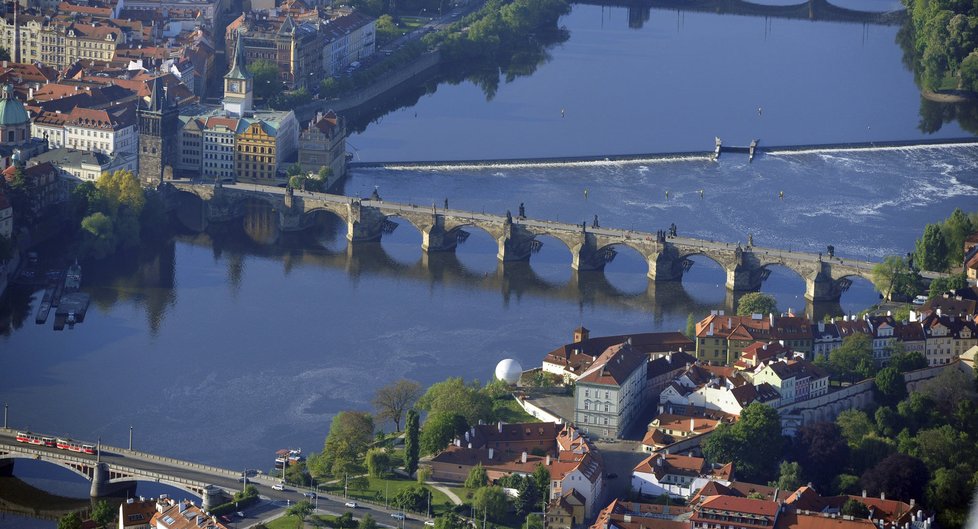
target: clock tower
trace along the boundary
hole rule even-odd
[[[224,97],[223,102],[224,110],[228,113],[240,117],[251,111],[253,96],[253,81],[252,76],[245,66],[245,56],[244,43],[240,30],[238,32],[230,71],[224,77]]]

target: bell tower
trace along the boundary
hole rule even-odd
[[[245,66],[244,40],[239,29],[237,36],[231,68],[229,72],[224,76],[224,96],[223,103],[224,109],[227,113],[240,117],[252,110],[253,92],[253,80],[252,76]]]

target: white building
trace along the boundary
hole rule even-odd
[[[219,179],[226,180],[235,178],[234,166],[235,148],[235,135],[243,130],[244,120],[232,117],[211,116],[206,118],[202,132],[202,162],[201,175],[207,179]]]
[[[629,426],[641,408],[647,380],[648,356],[644,353],[633,348],[629,339],[624,343],[607,348],[580,377],[575,384],[575,423],[587,432],[603,437],[616,438]]]
[[[324,21],[321,27],[321,31],[324,35],[325,45],[323,52],[323,70],[327,76],[334,76],[341,73],[353,63],[372,55],[375,51],[376,19],[355,11],[350,11]]]
[[[118,152],[137,153],[137,144],[136,115],[131,106],[120,106],[115,108],[97,110],[77,107],[67,114],[64,124],[64,146],[75,149],[91,151],[110,155]]]
[[[658,496],[662,494],[688,499],[698,490],[702,489],[710,480],[729,486],[733,470],[732,463],[714,468],[702,458],[665,453],[653,453],[634,468],[632,476],[632,490],[646,496]]]
[[[80,181],[96,182],[103,172],[114,172],[118,170],[128,170],[136,174],[138,166],[138,155],[133,152],[121,152],[112,157],[102,153],[65,148],[51,150],[30,159],[27,165],[32,166],[47,162],[58,168],[61,176]]]

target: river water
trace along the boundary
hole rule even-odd
[[[327,216],[310,233],[281,235],[268,211],[256,206],[243,222],[214,227],[209,233],[182,233],[167,243],[107,262],[86,264],[83,287],[94,299],[85,322],[61,333],[32,323],[40,293],[13,293],[0,316],[0,400],[10,404],[10,425],[124,446],[132,424],[138,449],[230,468],[269,468],[276,448],[320,449],[332,416],[342,409],[368,409],[375,389],[404,376],[426,385],[453,375],[488,380],[497,361],[512,356],[526,367],[537,365],[545,352],[569,340],[573,328],[584,323],[595,335],[683,329],[687,316],[730,305],[719,266],[700,257],[681,284],[649,284],[641,257],[624,248],[604,273],[572,273],[569,252],[551,237],[529,263],[498,266],[494,240],[476,229],[455,254],[421,255],[420,234],[404,221],[380,243],[348,247],[341,223]],[[868,259],[907,252],[925,224],[946,217],[956,206],[973,210],[978,200],[978,144],[853,150],[838,149],[766,153],[748,164],[745,155],[725,154],[718,163],[701,156],[657,157],[628,162],[355,169],[346,185],[346,194],[367,196],[375,189],[384,199],[473,210],[502,213],[524,203],[529,217],[590,223],[596,214],[602,226],[654,231],[675,222],[680,234],[743,243],[750,232],[756,245],[817,252],[832,243],[841,257]],[[671,13],[669,31],[659,28],[656,10],[641,30],[626,28],[626,9],[578,6],[563,21],[572,35],[534,75],[501,87],[489,106],[498,112],[472,116],[453,94],[467,85],[443,86],[413,109],[395,112],[354,140],[362,151],[378,148],[377,158],[480,158],[704,149],[712,136],[696,92],[677,91],[647,134],[638,134],[645,105],[609,87],[627,84],[649,49],[669,48],[744,25],[769,25],[768,38],[785,38],[797,29],[809,35],[807,47],[832,50],[842,34],[864,35],[842,50],[824,52],[841,60],[876,49],[873,64],[892,72],[902,71],[891,28]],[[854,77],[859,66],[828,81],[813,73],[812,87],[797,85],[794,98],[748,103],[742,119],[778,123],[785,143],[916,139],[911,79]],[[535,98],[530,87],[555,64],[595,65],[608,55],[633,58],[632,67],[603,72],[602,104],[590,109],[596,122],[573,125],[594,141],[573,148],[549,131],[577,119],[581,109],[566,103],[568,117],[520,117],[505,98],[511,90]],[[868,282],[857,280],[838,306],[807,307],[802,279],[776,267],[762,289],[775,294],[782,309],[837,313],[858,311],[878,299]],[[69,474],[21,461],[16,471],[51,490],[51,478],[62,480],[66,494],[84,494],[88,487]],[[838,116],[820,120],[810,107],[824,88],[844,81],[849,87]],[[681,77],[691,82],[711,67],[727,67],[707,54],[669,75],[662,71],[646,88]],[[438,108],[445,126],[456,120],[454,137],[430,128],[410,128]],[[877,113],[884,133],[867,135],[854,125]],[[630,116],[629,126],[612,127],[602,113]],[[583,67],[572,78],[589,84],[593,73]],[[722,37],[731,47],[754,33]],[[673,122],[683,133],[667,136],[663,122]],[[571,79],[550,78],[553,88],[568,87]],[[710,86],[720,91],[730,79],[717,76]],[[792,125],[780,112],[809,117]],[[885,98],[887,111],[869,109]],[[140,494],[156,494],[157,489],[141,485]],[[960,135],[950,124],[940,134]],[[729,133],[752,133],[732,124]],[[541,119],[557,123],[533,129]],[[495,134],[481,129],[494,121]],[[625,43],[642,37],[652,43]],[[720,116],[717,124],[737,122]]]

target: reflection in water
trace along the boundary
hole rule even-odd
[[[77,512],[86,516],[92,505],[91,500],[87,498],[75,498],[60,496],[36,487],[16,477],[8,476],[0,476],[0,512],[21,515],[48,520],[56,520],[72,512]]]

